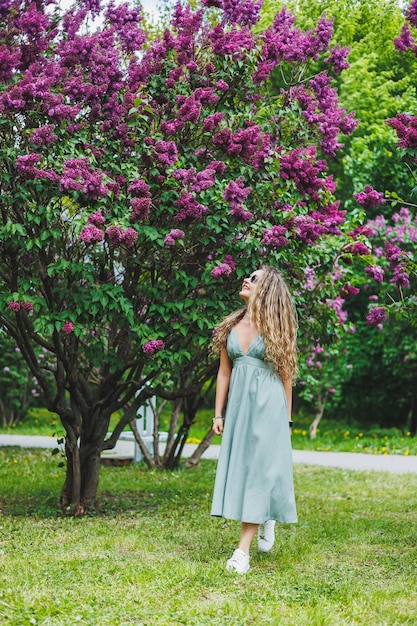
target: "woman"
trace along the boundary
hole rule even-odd
[[[249,553],[251,542],[258,531],[258,548],[266,553],[273,547],[275,522],[293,523],[297,521],[293,484],[291,443],[290,439],[292,394],[292,387],[297,371],[297,357],[296,346],[297,320],[292,298],[282,276],[275,268],[264,266],[244,279],[240,295],[247,305],[225,318],[215,332],[214,349],[220,356],[220,365],[218,370],[213,431],[223,437],[216,475],[211,515],[241,521],[240,544],[226,564],[227,569],[245,574],[249,569]],[[223,424],[223,414],[227,401],[227,409]]]

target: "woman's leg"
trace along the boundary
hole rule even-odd
[[[251,543],[254,537],[257,532],[259,524],[257,524],[242,522],[241,527],[241,535],[240,539],[239,548],[249,555]]]

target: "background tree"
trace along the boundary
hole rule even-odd
[[[385,122],[399,111],[414,111],[416,104],[416,68],[411,59],[398,55],[393,44],[404,22],[404,15],[397,0],[372,0],[368,2],[361,0],[347,0],[340,2],[333,0],[308,0],[281,2],[274,0],[266,0],[263,6],[263,24],[269,23],[278,7],[284,4],[291,8],[302,28],[308,28],[318,20],[323,13],[333,21],[334,31],[333,40],[340,48],[340,53],[348,47],[350,66],[336,78],[341,103],[350,111],[355,111],[359,123],[353,133],[344,140],[344,146],[339,150],[336,158],[328,165],[338,183],[337,196],[344,208],[355,211],[353,194],[362,190],[366,184],[381,190],[395,190],[402,198],[407,193],[409,182],[407,173],[395,148],[396,144],[395,135]],[[278,72],[273,78],[280,86],[280,77]],[[317,68],[317,61],[313,61],[311,70]]]
[[[12,426],[25,418],[29,408],[38,404],[39,391],[28,366],[22,357],[19,349],[5,331],[0,329],[0,344],[1,348],[0,363],[0,416],[1,424],[6,427]]]
[[[290,4],[303,27],[309,27],[325,10],[327,17],[334,17],[334,39],[343,49],[348,45],[350,67],[337,77],[341,102],[350,110],[354,109],[360,122],[329,166],[338,184],[336,193],[352,224],[352,245],[362,249],[363,261],[357,256],[345,259],[351,266],[351,288],[360,295],[341,304],[341,309],[351,322],[347,335],[340,326],[339,339],[329,348],[339,354],[330,375],[341,385],[326,380],[326,370],[309,366],[305,358],[310,352],[304,351],[301,366],[301,382],[308,382],[300,394],[318,416],[322,413],[325,393],[321,386],[336,389],[329,409],[331,417],[350,416],[363,422],[395,425],[415,432],[414,366],[410,324],[413,318],[415,286],[415,207],[400,211],[400,198],[409,198],[414,182],[415,155],[412,134],[413,119],[400,116],[387,124],[387,119],[401,111],[416,111],[414,46],[409,26],[403,27],[402,36],[398,37],[405,20],[398,2],[327,1],[304,0]],[[282,4],[270,0],[263,4],[264,23],[269,23],[274,10]],[[350,356],[351,375],[346,381],[345,358],[346,350]],[[283,84],[280,71],[273,76],[277,89]],[[394,315],[390,322],[384,322],[389,309]],[[397,139],[394,130],[399,134],[401,150],[396,148]],[[385,196],[391,198],[391,202],[384,202],[384,190],[390,190]],[[413,7],[406,15],[413,20]],[[386,239],[395,247],[385,248]],[[321,62],[313,61],[311,69]],[[380,328],[370,326],[374,321]]]
[[[204,0],[200,11],[176,5],[170,29],[151,42],[146,40],[140,8],[110,3],[102,12],[97,0],[76,5],[62,13],[59,7],[11,0],[1,6],[0,142],[1,192],[0,260],[1,299],[0,320],[16,343],[40,387],[48,409],[58,414],[66,431],[67,468],[60,506],[74,505],[78,516],[97,493],[100,453],[113,445],[144,399],[152,395],[189,404],[200,393],[202,378],[214,375],[206,361],[212,330],[221,317],[235,306],[233,300],[243,276],[265,260],[280,265],[295,288],[304,336],[331,335],[332,306],[322,306],[310,289],[304,289],[305,274],[312,266],[321,278],[321,297],[330,303],[338,287],[325,277],[334,261],[345,217],[334,197],[334,183],[320,154],[334,156],[339,146],[338,135],[354,130],[353,116],[341,106],[327,70],[305,81],[304,69],[313,59],[328,55],[327,69],[341,70],[340,57],[328,49],[333,29],[324,18],[312,30],[300,31],[288,10],[280,11],[269,28],[255,35],[252,29],[259,16],[260,2]],[[281,63],[292,77],[291,86],[271,96],[270,75]],[[110,438],[106,437],[112,413],[122,415]],[[173,426],[167,448],[176,446]],[[189,420],[179,435],[180,448]],[[41,347],[48,358],[37,358]]]

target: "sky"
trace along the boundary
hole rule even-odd
[[[157,18],[158,14],[158,0],[140,0],[140,2],[145,12],[151,16],[154,21]]]
[[[158,9],[158,0],[139,0],[145,12],[151,17],[153,21],[156,21],[159,12]],[[59,0],[60,6],[65,9],[72,4],[71,0]]]

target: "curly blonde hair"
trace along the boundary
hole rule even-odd
[[[240,309],[227,316],[219,325],[216,330],[213,341],[213,351],[218,354],[226,345],[228,336],[232,328],[247,314],[252,323],[254,323],[263,337],[265,344],[265,360],[272,363],[275,371],[283,380],[290,380],[294,383],[298,375],[297,358],[297,332],[298,326],[296,310],[289,290],[282,275],[276,268],[266,265],[261,267],[263,271],[257,282],[246,307]]]

